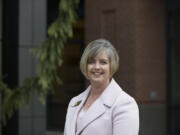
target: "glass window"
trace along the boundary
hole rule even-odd
[[[57,131],[63,131],[64,127],[65,118],[67,109],[67,106],[71,98],[78,94],[82,91],[84,90],[84,80],[79,68],[79,63],[80,57],[82,53],[84,41],[84,29],[83,8],[83,2],[81,1],[79,8],[77,11],[79,17],[76,23],[73,25],[74,37],[67,42],[64,47],[63,54],[63,64],[60,68],[59,71],[59,75],[63,82],[63,84],[59,86],[55,84],[55,89],[53,94],[48,95],[47,100],[47,130],[56,132]],[[48,9],[47,18],[48,25],[57,17],[58,11],[59,0],[48,0]]]

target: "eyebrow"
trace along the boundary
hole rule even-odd
[[[103,61],[109,62],[109,59],[108,59],[103,58],[98,60]],[[96,60],[95,58],[94,58],[92,58],[87,61]]]
[[[99,59],[102,60],[109,61],[109,59]]]
[[[88,58],[88,60],[95,60],[95,57],[90,57],[92,58]],[[108,61],[110,59],[106,58],[103,58],[99,60],[107,60]]]

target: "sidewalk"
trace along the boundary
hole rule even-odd
[[[58,132],[48,131],[47,130],[46,135],[63,135],[63,132]]]

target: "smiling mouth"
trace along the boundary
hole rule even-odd
[[[102,72],[92,72],[93,75],[102,75],[104,73]]]

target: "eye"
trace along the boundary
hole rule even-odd
[[[93,64],[95,61],[92,59],[90,59],[86,62],[89,64]]]
[[[108,63],[106,60],[101,60],[100,63],[104,65]]]

